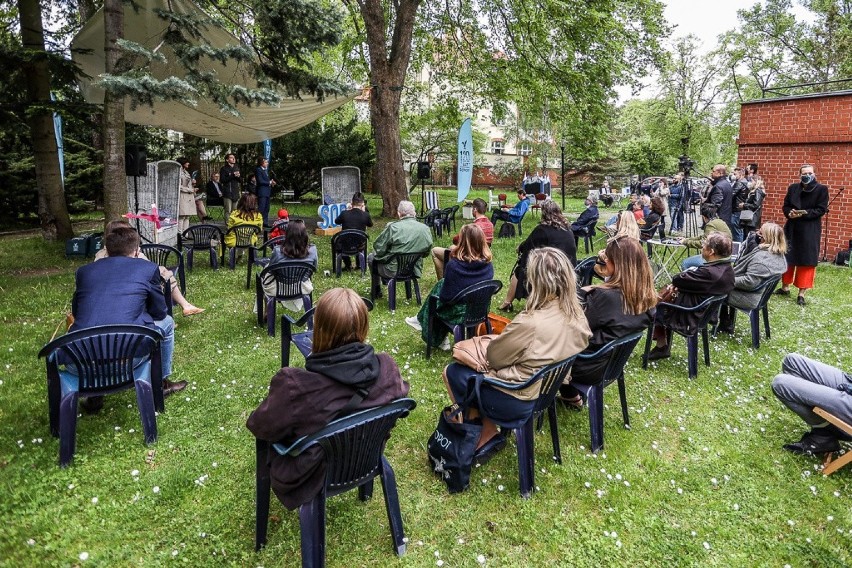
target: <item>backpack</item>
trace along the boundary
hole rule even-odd
[[[508,222],[504,222],[501,227],[498,233],[498,238],[511,238],[515,237],[515,226]]]
[[[841,250],[836,254],[834,262],[836,265],[843,266],[852,266],[850,263],[850,250]]]

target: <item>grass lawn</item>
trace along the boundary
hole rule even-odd
[[[385,452],[396,472],[409,550],[403,558],[394,557],[380,490],[369,503],[358,503],[355,491],[328,500],[328,564],[334,566],[603,566],[852,566],[852,467],[823,478],[820,460],[787,454],[779,446],[800,436],[804,425],[774,399],[769,386],[784,354],[793,350],[852,371],[851,270],[823,265],[804,309],[789,298],[774,297],[770,305],[772,337],[752,351],[747,320],[740,314],[736,334],[711,340],[712,368],[701,366],[696,380],[687,380],[685,342],[676,336],[672,358],[643,370],[636,352],[626,372],[632,431],[622,428],[617,389],[606,389],[605,451],[589,454],[588,413],[559,412],[563,466],[553,464],[548,432],[536,435],[536,492],[529,501],[519,498],[515,443],[473,474],[469,491],[452,497],[427,467],[426,442],[447,399],[439,374],[451,357],[440,350],[427,363],[423,341],[402,320],[418,311],[400,292],[397,313],[389,313],[385,297],[371,314],[370,343],[395,357],[419,406],[397,426]],[[64,259],[62,245],[45,243],[38,237],[8,236],[0,248],[0,510],[0,566],[83,565],[294,566],[300,564],[298,516],[273,501],[268,548],[254,553],[254,442],[244,422],[263,397],[279,363],[278,342],[255,325],[253,290],[245,290],[245,265],[213,272],[202,254],[187,279],[188,300],[208,311],[192,318],[177,317],[174,380],[189,380],[190,387],[166,400],[166,412],[158,417],[159,442],[145,447],[133,391],[109,397],[102,413],[79,419],[76,460],[67,470],[57,467],[58,441],[49,434],[44,363],[35,357],[69,309],[75,269],[85,261]],[[349,286],[368,296],[370,279],[351,271],[338,280],[321,274],[330,267],[329,238],[314,238],[321,256],[314,297],[334,286]],[[494,242],[496,276],[507,283],[520,238]],[[316,206],[289,208],[292,215],[316,218]],[[425,295],[436,280],[429,264],[420,285]],[[581,200],[571,199],[568,211],[580,212]],[[375,215],[382,208],[374,196],[368,205]],[[386,220],[379,220],[370,237],[374,240]],[[535,222],[528,215],[523,231],[526,236]],[[449,205],[453,195],[445,191],[440,200]],[[294,349],[293,365],[304,364]]]

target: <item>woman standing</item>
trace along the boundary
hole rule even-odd
[[[180,177],[178,211],[179,219],[178,229],[182,233],[189,228],[190,221],[190,217],[196,213],[195,193],[193,185],[194,181],[189,171],[190,163],[188,159],[181,157],[176,160],[181,164]]]
[[[747,185],[749,191],[742,209],[743,211],[748,210],[753,212],[753,216],[750,222],[744,219],[741,211],[740,213],[740,224],[745,234],[761,226],[761,221],[763,202],[766,195],[763,179],[759,176],[755,175]]]
[[[805,306],[805,292],[813,286],[816,266],[818,262],[822,225],[821,220],[827,211],[828,203],[828,188],[824,185],[817,183],[813,165],[805,164],[800,167],[800,182],[789,185],[783,204],[783,211],[787,220],[784,227],[784,232],[789,248],[787,255],[788,268],[782,279],[782,287],[776,293],[788,296],[791,283],[798,288],[797,305]]]
[[[663,206],[663,211],[661,214],[663,218],[664,228],[665,228],[666,219],[669,219],[669,229],[671,230],[670,206],[669,201],[671,193],[667,178],[661,178],[656,190],[652,196],[661,198]]]
[[[438,297],[437,314],[444,320],[451,323],[462,323],[466,307],[462,304],[447,306],[443,304],[452,299],[460,292],[471,285],[492,279],[494,274],[491,251],[487,244],[485,235],[481,228],[472,223],[460,227],[458,245],[450,249],[450,260],[445,266],[444,277],[436,283],[429,295]],[[420,332],[424,341],[443,350],[449,350],[451,345],[447,336],[453,330],[439,320],[434,322],[431,337],[427,335],[429,312],[429,301],[424,301],[417,315],[405,318],[407,324]]]

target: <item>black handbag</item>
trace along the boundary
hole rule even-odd
[[[467,397],[462,403],[445,407],[440,413],[436,428],[427,442],[427,451],[431,469],[446,483],[449,493],[463,492],[469,485],[470,475],[473,458],[482,429],[481,419],[464,419],[466,407],[474,395],[475,390],[471,388]]]

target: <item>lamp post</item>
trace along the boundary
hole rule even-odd
[[[561,158],[561,176],[560,180],[562,192],[562,210],[565,211],[565,142],[563,137],[560,138]]]

